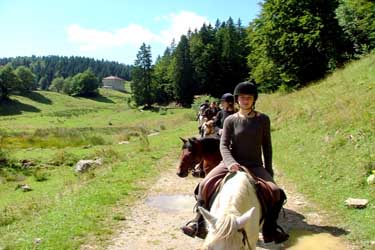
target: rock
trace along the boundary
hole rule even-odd
[[[25,184],[18,184],[15,189],[15,190],[20,189],[24,192],[28,192],[33,190],[32,189],[29,185]]]
[[[348,198],[345,202],[348,207],[351,208],[365,208],[367,206],[368,202],[368,200],[366,199],[360,199],[352,198]]]
[[[368,175],[367,182],[370,186],[371,185],[375,184],[375,175],[373,174],[369,176]]]
[[[93,167],[93,166],[102,165],[102,160],[103,159],[99,158],[95,160],[82,160],[78,161],[75,167],[75,172],[80,173],[84,172]]]
[[[121,144],[119,145],[124,144],[129,144],[131,142],[127,141],[121,141],[117,144]]]

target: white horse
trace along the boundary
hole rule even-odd
[[[215,199],[212,205],[210,212],[201,207],[199,208],[205,220],[208,227],[208,233],[204,245],[205,248],[211,250],[255,250],[260,228],[259,222],[261,217],[261,206],[257,197],[254,186],[250,182],[245,172],[237,172],[233,177],[228,179]]]

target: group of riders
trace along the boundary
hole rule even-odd
[[[226,93],[220,98],[221,104],[220,102],[220,107],[217,107],[217,103],[213,100],[210,104],[209,100],[207,100],[202,104],[200,105],[199,110],[197,117],[199,124],[198,130],[201,137],[212,136],[216,136],[220,137],[223,127],[224,120],[230,115],[234,114],[236,111],[234,104],[234,96],[230,93]],[[210,133],[205,129],[208,124],[213,128],[212,132]]]
[[[283,190],[273,181],[274,173],[272,165],[272,150],[270,126],[270,120],[267,115],[256,110],[255,106],[258,96],[258,89],[254,83],[246,81],[238,84],[235,88],[233,94],[229,93],[224,94],[221,98],[221,109],[218,108],[216,103],[207,101],[201,105],[198,116],[199,124],[199,132],[202,137],[206,136],[205,131],[205,125],[209,122],[215,126],[215,136],[220,137],[220,152],[223,160],[205,176],[196,189],[197,208],[199,206],[209,209],[209,206],[202,196],[202,189],[208,181],[216,176],[224,176],[229,172],[245,171],[258,180],[266,185],[272,199],[266,200],[267,212],[263,217],[262,226],[263,241],[266,243],[272,242],[279,243],[286,241],[290,236],[277,224],[279,213],[286,200],[286,196]],[[196,217],[181,228],[184,234],[193,237],[205,238],[207,232],[204,224],[204,220],[198,209],[196,209]]]

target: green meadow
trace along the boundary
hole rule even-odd
[[[101,97],[92,99],[75,98],[51,92],[36,92],[29,96],[12,96],[13,109],[9,110],[9,106],[2,106],[0,122],[1,132],[1,154],[6,157],[8,167],[0,167],[0,249],[48,249],[77,249],[92,234],[98,243],[110,235],[116,222],[125,218],[124,209],[146,189],[148,183],[156,178],[160,171],[176,163],[180,146],[179,136],[190,136],[195,129],[194,114],[191,110],[171,107],[153,111],[142,111],[129,107],[128,101],[129,95],[109,90],[100,90]],[[76,174],[73,167],[78,160],[102,158],[104,164],[86,173]],[[19,184],[28,184],[33,190],[29,192],[23,192],[15,187]],[[29,168],[23,168],[19,162],[29,160],[36,165]],[[40,243],[34,243],[40,239]]]
[[[349,64],[330,75],[326,79],[294,93],[286,94],[279,93],[263,96],[259,102],[258,108],[272,116],[272,130],[274,150],[274,161],[278,168],[289,182],[297,186],[298,190],[306,195],[322,209],[330,213],[333,225],[351,231],[346,236],[365,249],[372,249],[371,242],[375,240],[375,185],[369,186],[365,180],[375,168],[375,56],[371,55]],[[369,203],[366,209],[348,209],[344,202],[348,197],[369,199]]]
[[[109,90],[100,90],[100,97],[90,99],[70,97],[56,93],[39,91],[26,96],[12,96],[12,101],[0,106],[0,159],[7,159],[0,169],[0,249],[76,249],[89,240],[95,239],[96,244],[104,246],[119,221],[125,219],[127,210],[136,199],[146,191],[149,184],[156,180],[160,172],[176,163],[180,146],[179,136],[186,137],[196,134],[195,111],[171,106],[152,111],[142,111],[132,108],[129,95]],[[363,249],[371,249],[371,241],[375,240],[375,187],[367,184],[366,179],[375,167],[375,55],[370,55],[347,65],[324,79],[296,92],[261,95],[256,108],[272,118],[272,137],[274,148],[274,164],[287,182],[292,184],[311,201],[330,215],[330,224],[348,231],[347,238]],[[86,173],[76,174],[72,168],[78,160],[102,158],[104,164]],[[369,205],[364,209],[348,209],[344,202],[348,197],[369,199]],[[28,184],[34,189],[30,192],[23,192],[15,187],[19,184]],[[20,163],[24,159],[32,162],[36,165],[25,169]]]

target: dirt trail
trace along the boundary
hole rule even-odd
[[[193,218],[192,208],[194,204],[194,200],[191,194],[196,184],[200,180],[191,177],[183,179],[176,176],[174,168],[164,172],[158,180],[150,189],[148,193],[147,198],[137,203],[121,226],[121,230],[117,234],[109,243],[108,250],[143,250],[147,249],[158,250],[173,250],[200,249],[203,240],[187,237],[180,232],[179,227],[189,220]],[[306,203],[304,198],[293,190],[293,187],[285,187],[288,197],[288,202],[285,208],[286,218],[281,219],[280,224],[290,232],[291,237],[286,244],[282,244],[277,246],[257,247],[257,250],[264,249],[297,249],[304,250],[311,249],[350,250],[354,248],[345,243],[342,238],[332,237],[332,235],[339,236],[347,233],[345,230],[324,224],[326,215],[313,212],[302,214],[302,212],[307,205],[311,208],[311,205]],[[322,246],[322,241],[332,245]],[[308,242],[314,245],[312,248],[307,246]],[[321,233],[326,231],[326,235]]]

